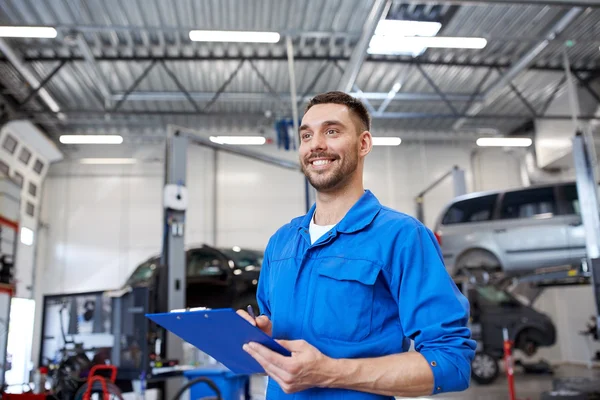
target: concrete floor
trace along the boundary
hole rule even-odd
[[[539,400],[541,392],[552,390],[552,379],[560,377],[592,377],[600,380],[600,369],[589,369],[585,367],[565,365],[554,368],[556,372],[552,375],[543,375],[523,374],[517,366],[515,370],[515,385],[517,398],[520,400]],[[463,392],[443,394],[431,397],[432,400],[453,400],[457,399],[474,400],[508,400],[508,384],[505,376],[502,371],[500,377],[493,383],[489,385],[482,385],[472,382],[470,388]],[[252,378],[251,384],[252,400],[264,400],[265,382],[265,378],[257,376]]]

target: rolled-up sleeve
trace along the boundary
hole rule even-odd
[[[434,385],[432,394],[461,391],[469,387],[472,360],[476,349],[476,342],[471,339],[471,333],[468,326],[469,314],[469,305],[467,300],[459,290],[445,269],[440,249],[434,236],[426,227],[419,225],[409,234],[402,237],[402,241],[399,245],[399,266],[393,270],[400,271],[394,283],[397,291],[399,312],[402,327],[406,335],[414,340],[415,348],[428,362],[434,377]]]

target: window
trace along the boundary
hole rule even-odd
[[[23,147],[22,148],[19,156],[19,160],[23,162],[26,166],[28,164],[30,159],[31,159],[32,154],[27,148]]]
[[[20,173],[15,171],[13,176],[13,180],[21,189],[23,186],[24,177]]]
[[[44,167],[44,163],[42,162],[38,159],[36,159],[36,161],[34,165],[33,169],[37,174],[41,174],[42,171]]]
[[[476,287],[476,289],[480,296],[492,303],[497,304],[518,304],[518,301],[512,297],[506,292],[498,289],[493,286],[489,285],[490,286]]]
[[[501,214],[501,218],[505,219],[524,218],[529,218],[545,216],[552,217],[556,212],[556,202],[554,194],[554,190],[551,186],[547,188],[539,188],[510,192],[506,193],[502,201]]]
[[[34,206],[31,202],[27,202],[26,209],[26,214],[33,217],[34,216],[34,212],[35,208]]]
[[[195,251],[190,256],[189,262],[187,266],[187,276],[192,277],[202,277],[221,276],[224,272],[221,268],[221,263],[217,255],[213,252]]]
[[[17,141],[11,135],[7,135],[5,139],[3,144],[3,148],[7,150],[10,154],[13,154],[17,146]]]
[[[568,185],[563,187],[563,194],[564,196],[566,209],[565,210],[566,214],[571,215],[573,214],[580,215],[580,206],[579,204],[577,188],[575,184],[571,184],[573,185]]]
[[[153,275],[158,266],[159,260],[158,258],[153,258],[138,266],[131,276],[127,281],[127,285],[134,285],[143,282],[148,281]]]
[[[258,268],[262,266],[263,254],[260,252],[249,250],[241,250],[237,251],[228,248],[219,249],[221,252],[234,261],[238,268],[245,268],[251,266]]]
[[[2,173],[6,176],[8,177],[9,175],[9,168],[8,164],[0,160],[0,173]]]
[[[37,187],[34,183],[30,182],[29,183],[28,187],[29,185],[28,191],[31,196],[36,197],[37,193]]]
[[[442,224],[447,225],[461,223],[478,222],[492,220],[493,210],[498,195],[494,194],[474,198],[458,202],[451,206],[443,218]]]

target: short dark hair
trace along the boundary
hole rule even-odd
[[[357,116],[363,125],[364,130],[370,131],[371,123],[371,118],[367,109],[361,101],[341,91],[332,91],[323,93],[316,96],[311,99],[305,109],[305,113],[312,107],[319,104],[338,104],[347,106],[355,116]]]

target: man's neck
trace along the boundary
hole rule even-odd
[[[316,198],[316,209],[313,218],[315,224],[320,225],[331,225],[339,223],[357,201],[361,198],[364,193],[363,184],[358,185],[349,185],[337,191],[323,193],[318,191]]]

